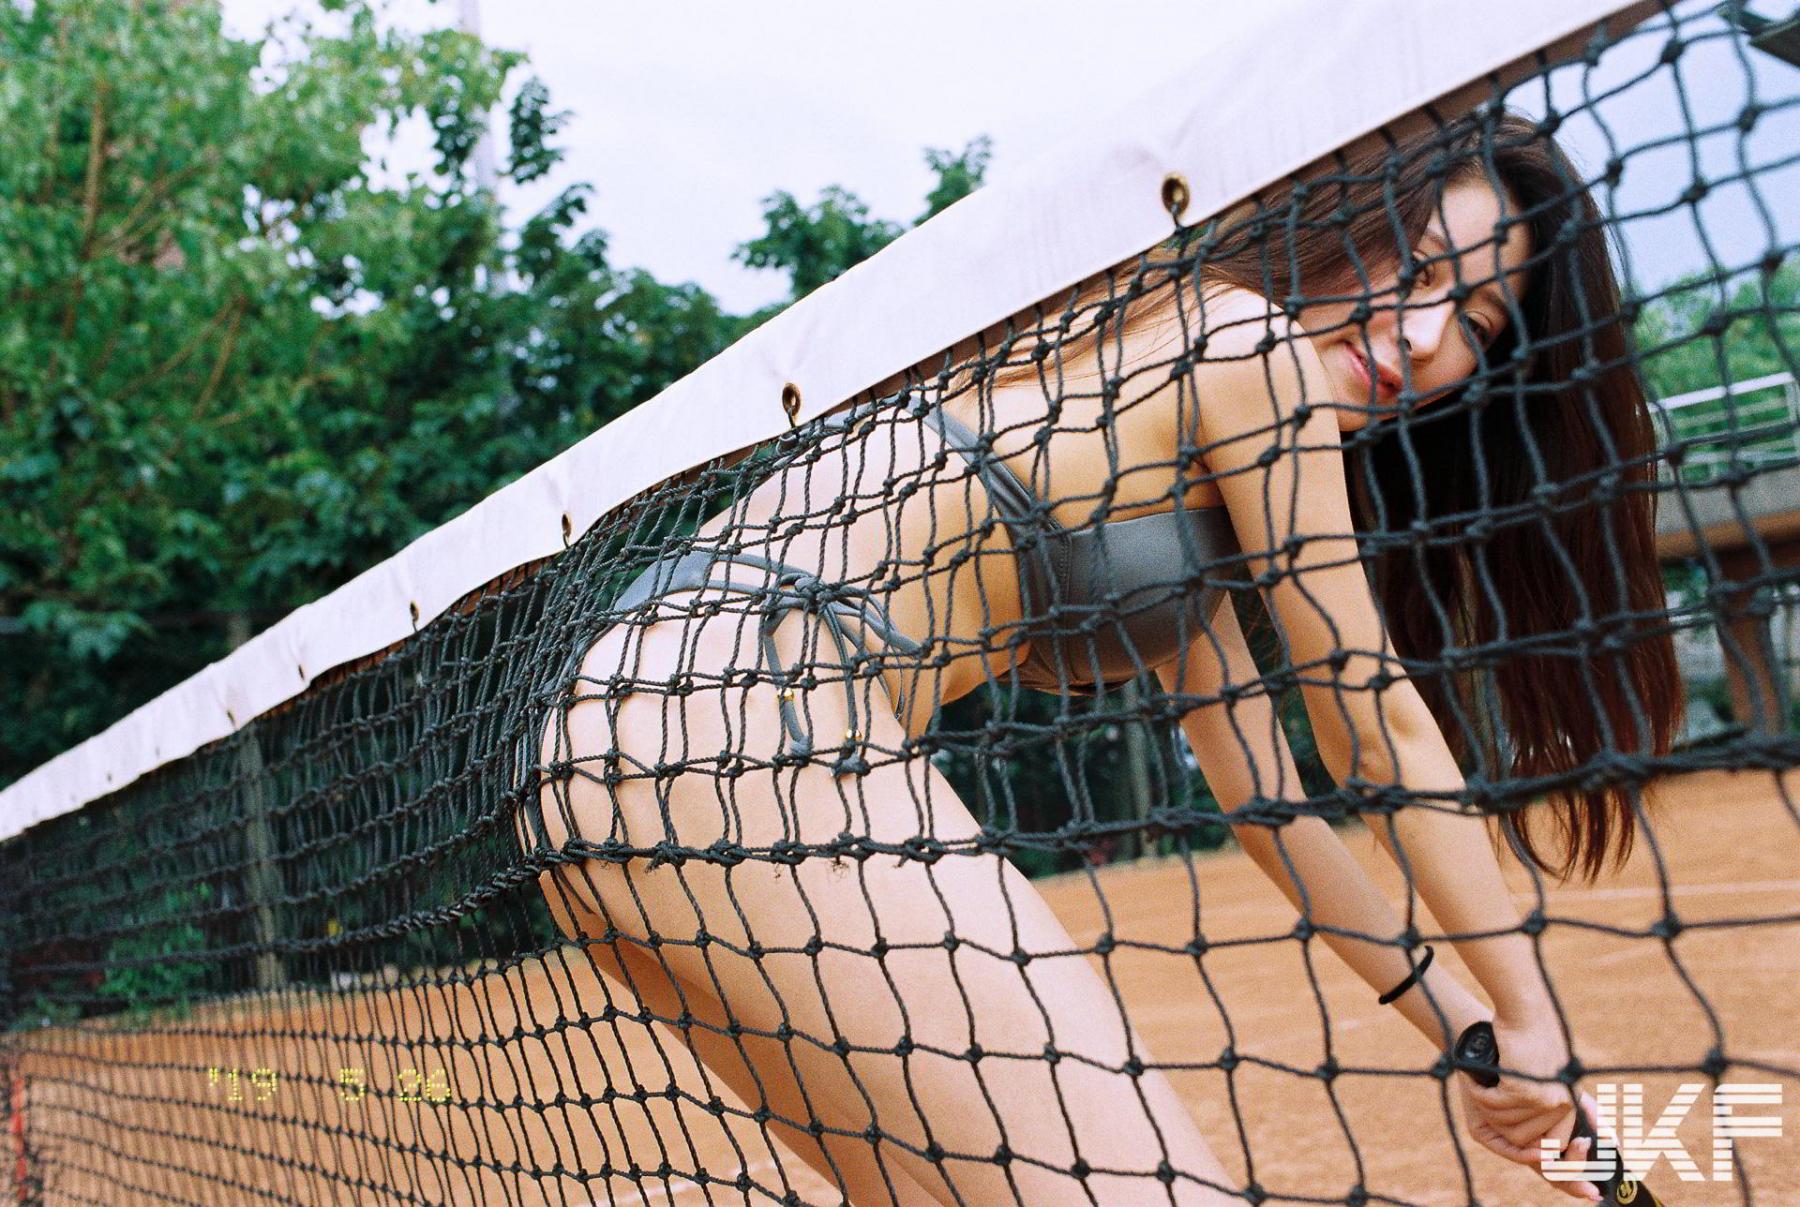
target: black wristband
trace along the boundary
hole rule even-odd
[[[1388,1004],[1406,992],[1422,975],[1430,964],[1433,956],[1433,948],[1428,944],[1423,946],[1425,954],[1419,963],[1399,985],[1377,998],[1379,1006]]]

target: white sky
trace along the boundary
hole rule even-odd
[[[731,249],[762,232],[760,200],[778,188],[811,205],[826,184],[841,184],[868,203],[873,215],[910,225],[934,179],[922,158],[925,146],[959,150],[978,133],[995,140],[988,180],[997,180],[1157,79],[1158,48],[1179,40],[1184,59],[1199,37],[1220,37],[1229,24],[1261,20],[1276,0],[1197,6],[1190,0],[910,0],[903,5],[807,0],[758,5],[715,0],[479,0],[486,40],[529,54],[513,85],[536,73],[550,89],[553,107],[572,113],[556,141],[567,153],[557,172],[530,188],[503,192],[510,226],[520,223],[566,185],[585,180],[596,189],[579,229],[604,228],[615,266],[643,266],[664,282],[697,281],[733,312],[747,311],[786,294],[781,274],[748,270],[730,260]],[[1674,202],[1693,177],[1687,144],[1633,154],[1615,209],[1645,215],[1623,226],[1637,280],[1652,285],[1715,260],[1735,266],[1752,262],[1771,240],[1743,184],[1717,188],[1699,210],[1712,250],[1704,247],[1694,211]],[[1649,68],[1650,84],[1627,90],[1601,108],[1610,132],[1626,149],[1678,134],[1685,126],[1669,69],[1653,67],[1661,38],[1645,37],[1608,55],[1586,91],[1596,95]],[[1693,46],[1680,68],[1696,126],[1728,122],[1744,104],[1746,70],[1722,39]],[[317,14],[316,0],[221,0],[227,27],[240,37],[258,35],[271,17]],[[1796,242],[1800,166],[1758,178],[1781,244]],[[1790,153],[1800,134],[1800,112],[1791,109],[1766,120],[1749,145],[1754,161]],[[462,0],[391,0],[392,18],[410,29],[456,24]],[[1579,164],[1591,172],[1608,157],[1606,130],[1580,117],[1560,136]],[[1762,100],[1794,97],[1800,73],[1758,53],[1751,58]],[[1701,146],[1702,173],[1714,179],[1735,172],[1738,140],[1719,134]],[[1582,80],[1567,70],[1556,77],[1557,102],[1564,110],[1582,105]],[[428,162],[422,129],[393,152],[395,163],[422,168]],[[1513,103],[1540,112],[1541,102],[1520,93]],[[1681,11],[1701,15],[1711,4],[1697,2]]]
[[[936,179],[923,161],[926,146],[958,150],[982,132],[995,141],[989,180],[998,180],[1094,113],[1116,81],[1132,79],[1121,67],[1150,55],[1191,19],[1192,5],[1168,0],[981,0],[909,0],[902,5],[816,0],[786,0],[770,5],[708,0],[481,0],[482,33],[490,44],[527,52],[532,64],[513,80],[536,74],[547,83],[554,107],[572,112],[557,140],[567,158],[545,183],[502,194],[514,227],[566,185],[585,180],[596,188],[581,228],[606,229],[615,265],[642,265],[664,282],[697,281],[738,313],[786,295],[782,274],[747,269],[729,259],[733,247],[762,233],[761,198],[784,188],[810,206],[826,184],[842,184],[868,204],[873,216],[911,225]],[[318,11],[312,0],[221,0],[228,30],[241,37],[258,35],[270,17]],[[458,22],[459,0],[396,0],[391,13],[406,28],[443,27]]]

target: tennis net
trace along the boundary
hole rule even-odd
[[[1791,1086],[1800,1063],[1765,1008],[1794,946],[1796,504],[1800,96],[1767,33],[1696,5],[1656,9],[1333,150],[1215,214],[1193,213],[1184,176],[1164,179],[1165,235],[1154,244],[754,447],[723,451],[612,508],[559,552],[504,573],[397,643],[337,667],[226,736],[0,842],[0,1052],[8,1198],[36,1202],[1137,1203],[1514,1201],[1542,1179],[1481,1152],[1456,1122],[1454,1061],[1400,1023],[1456,1029],[1460,983],[1514,939],[1577,1057],[1560,1080],[1675,1086]],[[1704,1147],[1684,1128],[1711,1202],[1777,1201],[1800,1188],[1791,1145]],[[1498,936],[1457,924],[1442,832],[1501,850],[1519,925]],[[1356,905],[1349,848],[1394,906]],[[1429,951],[1436,963],[1389,1009],[1366,984],[1410,981]]]

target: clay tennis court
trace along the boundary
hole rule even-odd
[[[705,1109],[716,1093],[670,1029],[606,1015],[607,990],[571,948],[542,961],[456,983],[344,993],[278,1014],[266,1006],[202,1014],[146,1037],[98,1024],[19,1035],[29,1141],[48,1203],[182,1202],[632,1204],[770,1203],[791,1189],[807,1204],[838,1203],[837,1193],[790,1154],[777,1153],[738,1103],[719,1117]],[[1227,1029],[1190,959],[1131,945],[1181,946],[1192,938],[1196,885],[1201,930],[1216,947],[1202,958],[1245,1060],[1234,1070],[1171,1073],[1218,1155],[1241,1180],[1247,1146],[1268,1200],[1340,1201],[1359,1180],[1378,1203],[1464,1204],[1466,1175],[1483,1205],[1571,1202],[1533,1175],[1465,1141],[1428,1069],[1436,1054],[1318,941],[1308,949],[1323,1001],[1314,999],[1300,942],[1236,942],[1286,935],[1295,911],[1235,846],[1192,861],[1158,860],[1037,882],[1083,947],[1109,927],[1119,945],[1106,962],[1139,1032],[1160,1064],[1216,1061]],[[1685,1181],[1662,1163],[1648,1181],[1671,1205],[1800,1203],[1799,1079],[1772,1071],[1800,1066],[1793,1000],[1800,964],[1800,773],[1713,771],[1667,780],[1653,792],[1656,845],[1641,839],[1625,873],[1596,887],[1550,890],[1543,950],[1586,1063],[1686,1066],[1686,1073],[1615,1073],[1613,1080],[1642,1082],[1649,1124],[1716,1044],[1734,1063],[1720,1079],[1780,1085],[1783,1137],[1740,1140],[1737,1171],[1750,1185],[1713,1178],[1710,1085],[1676,1132],[1707,1181]],[[1403,881],[1364,828],[1350,829],[1345,840],[1397,902]],[[1632,935],[1672,911],[1684,927],[1669,940]],[[1328,1087],[1313,1075],[1329,1043],[1343,1073]],[[745,1171],[757,1190],[696,1183],[695,1169],[727,1181]],[[1531,877],[1516,866],[1508,875],[1528,909]]]

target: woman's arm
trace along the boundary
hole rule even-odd
[[[1452,813],[1463,779],[1442,733],[1393,653],[1361,564],[1349,505],[1337,413],[1323,366],[1305,333],[1276,314],[1260,322],[1229,325],[1209,340],[1209,358],[1194,370],[1202,453],[1218,483],[1251,574],[1259,576],[1296,671],[1322,759],[1336,781],[1400,786],[1417,798],[1371,824],[1445,933],[1490,935],[1459,940],[1456,948],[1502,1015],[1516,1021],[1542,1018],[1552,1010],[1548,989],[1499,869],[1483,817]]]
[[[1569,1061],[1568,1041],[1533,950],[1502,879],[1483,818],[1454,814],[1463,779],[1434,718],[1396,660],[1364,573],[1346,487],[1338,415],[1324,366],[1306,334],[1261,300],[1241,293],[1208,306],[1203,316],[1206,356],[1192,372],[1197,414],[1183,419],[1182,443],[1193,437],[1223,496],[1249,571],[1265,593],[1301,688],[1323,761],[1339,784],[1401,787],[1416,799],[1375,820],[1374,830],[1445,932],[1469,936],[1456,941],[1457,950],[1497,1007],[1493,1025],[1505,1072],[1493,1088],[1458,1078],[1471,1132],[1484,1146],[1516,1162],[1536,1166],[1541,1146],[1564,1152],[1575,1126],[1574,1096],[1556,1080]],[[1590,1183],[1556,1183],[1568,1194],[1598,1199]]]
[[[1166,692],[1199,701],[1184,712],[1180,724],[1211,790],[1227,816],[1255,798],[1298,800],[1303,795],[1293,757],[1268,695],[1258,694],[1227,703],[1220,689],[1255,682],[1259,674],[1228,599],[1210,622],[1209,633],[1192,641],[1184,659],[1157,669]],[[1248,823],[1233,828],[1243,848],[1304,916],[1322,928],[1325,942],[1380,995],[1398,985],[1410,971],[1405,951],[1395,944],[1403,928],[1390,904],[1324,819],[1312,815],[1293,820],[1279,829]],[[1392,1004],[1437,1048],[1444,1049],[1465,1027],[1492,1014],[1442,964],[1434,963],[1417,983]]]

